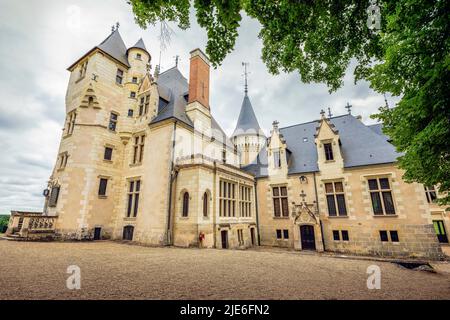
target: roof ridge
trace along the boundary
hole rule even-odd
[[[319,120],[321,119],[316,119],[318,120],[312,120],[307,122],[301,123],[296,124],[280,128],[279,130],[281,130],[290,128],[298,126],[312,123],[321,121]],[[345,114],[343,115],[336,116],[334,117],[328,118],[329,120],[343,117],[348,116],[352,116],[353,118],[353,115]]]

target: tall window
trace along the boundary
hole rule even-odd
[[[204,217],[208,217],[209,201],[208,193],[206,191],[203,196],[203,215]]]
[[[79,79],[83,78],[86,74],[87,69],[88,61],[85,61],[84,63],[80,65],[79,74]]]
[[[325,157],[327,161],[329,161],[334,160],[333,150],[332,148],[332,144],[330,143],[325,143],[324,146]]]
[[[99,184],[99,188],[98,195],[101,196],[106,196],[106,191],[107,187],[108,179],[104,178],[101,178]]]
[[[325,183],[325,189],[327,201],[328,209],[329,216],[346,216],[347,212],[344,193],[343,184],[342,182],[331,182],[329,183]]]
[[[148,112],[150,100],[150,95],[147,95],[145,99],[144,114],[147,114]]]
[[[242,229],[238,229],[237,232],[238,238],[238,242],[240,246],[243,246],[244,244],[244,240],[243,231]]]
[[[136,217],[138,212],[139,202],[139,196],[141,184],[141,180],[134,180],[129,182],[128,194],[127,213],[127,217]]]
[[[280,168],[281,166],[281,164],[280,151],[275,151],[273,152],[274,160],[274,164],[275,168]]]
[[[140,98],[139,112],[139,116],[142,116],[144,113],[144,106],[145,98],[143,97]]]
[[[436,202],[437,198],[437,195],[436,190],[434,186],[424,186],[425,190],[425,192],[427,200],[428,203],[432,203]]]
[[[145,135],[134,136],[133,156],[133,164],[138,164],[142,163],[144,153],[145,139]]]
[[[219,216],[224,217],[236,217],[236,184],[234,183],[221,180],[219,184]]]
[[[183,195],[182,212],[182,216],[184,217],[188,217],[189,211],[189,193],[187,192],[186,191]]]
[[[251,187],[241,185],[240,188],[240,199],[239,203],[240,209],[240,216],[243,217],[251,217]]]
[[[60,190],[60,186],[56,186],[52,187],[49,199],[48,206],[51,207],[56,207],[56,206],[58,199]]]
[[[377,178],[375,179],[369,179],[368,182],[371,199],[372,203],[373,211],[375,215],[395,215],[395,210],[390,183],[388,178]]]
[[[72,134],[74,129],[76,118],[77,115],[75,110],[71,112],[70,112],[67,117],[67,129],[66,134],[70,135],[71,134]]]
[[[111,112],[110,116],[109,127],[108,125],[109,130],[114,131],[116,131],[117,123],[118,119],[118,115],[115,113]]]
[[[123,70],[119,69],[117,69],[116,79],[116,83],[118,84],[122,84],[123,80],[123,76],[124,74]]]
[[[274,214],[275,217],[287,217],[289,216],[288,203],[287,188],[286,186],[282,186],[280,187],[273,187],[272,190],[273,194]]]
[[[106,160],[111,161],[112,159],[112,155],[113,149],[110,147],[105,147],[104,156],[104,160]]]

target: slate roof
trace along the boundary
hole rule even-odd
[[[81,60],[86,56],[96,49],[99,49],[108,55],[124,65],[130,67],[127,56],[127,48],[118,30],[115,30],[104,40],[97,46],[93,48],[74,63],[67,69],[70,70],[74,66]]]
[[[387,141],[386,137],[381,131],[377,131],[378,127],[367,126],[351,115],[344,115],[331,118],[330,121],[336,128],[339,132],[341,143],[341,149],[345,168],[377,164],[392,163],[402,154],[396,152],[395,147]],[[314,135],[319,122],[315,121],[279,129],[280,133],[284,136],[290,153],[288,174],[315,172],[319,171],[317,163],[317,149],[314,140]],[[243,168],[259,177],[267,176],[267,150],[264,148],[259,154],[257,164],[252,164]]]
[[[167,119],[174,118],[186,124],[191,127],[194,127],[194,125],[185,112],[187,103],[187,95],[189,88],[188,81],[181,73],[177,67],[173,67],[160,74],[158,78],[158,91],[161,98],[168,102],[159,110],[157,116],[150,123],[156,123]],[[231,148],[234,148],[234,144],[230,140],[215,119],[211,116],[212,135],[216,140],[224,143]]]
[[[247,94],[245,94],[242,104],[239,116],[236,127],[231,137],[252,133],[256,133],[260,135],[265,136],[265,135],[261,129],[258,122],[251,103],[249,98]]]
[[[141,49],[148,53],[150,55],[146,48],[146,47],[142,38],[140,38],[137,43],[129,48],[128,47],[127,53],[128,55],[128,51],[132,49],[132,48],[136,48]]]
[[[386,141],[389,141],[390,139],[390,137],[383,133],[382,128],[383,130],[383,124],[381,123],[378,124],[370,125],[368,127],[378,134],[384,137]]]

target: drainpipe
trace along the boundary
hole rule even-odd
[[[176,129],[177,121],[174,122],[173,131],[173,138],[172,147],[171,154],[172,152],[171,159],[171,167],[169,177],[169,199],[167,215],[167,226],[166,241],[166,245],[172,245],[173,239],[172,231],[173,231],[171,218],[172,206],[173,182],[176,178],[178,174],[174,174],[174,159],[175,155],[176,133]]]
[[[214,182],[212,200],[213,198],[213,209],[211,213],[213,221],[213,248],[216,248],[217,242],[216,238],[217,234],[217,232],[216,227],[217,229],[216,222],[216,214],[217,214],[216,210],[217,200],[216,202],[217,194],[216,195],[217,190],[216,186],[217,180],[217,164],[215,160],[214,162]]]
[[[314,181],[314,185],[316,202],[316,208],[318,215],[319,213],[319,208],[318,195],[316,179],[316,174],[317,173],[313,172]],[[319,214],[319,219],[321,234],[322,242],[324,251],[326,250],[325,248],[325,244],[324,237],[322,221],[320,220],[320,216]]]
[[[255,189],[255,206],[256,216],[257,234],[257,241],[259,247],[260,245],[260,236],[259,219],[258,203],[257,190],[257,181],[255,177],[254,187]]]

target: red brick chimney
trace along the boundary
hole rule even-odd
[[[190,66],[189,93],[189,99],[188,103],[191,103],[197,101],[205,107],[209,109],[209,93],[210,71],[210,65],[209,60],[205,54],[199,49],[194,49],[196,50],[191,51]]]

